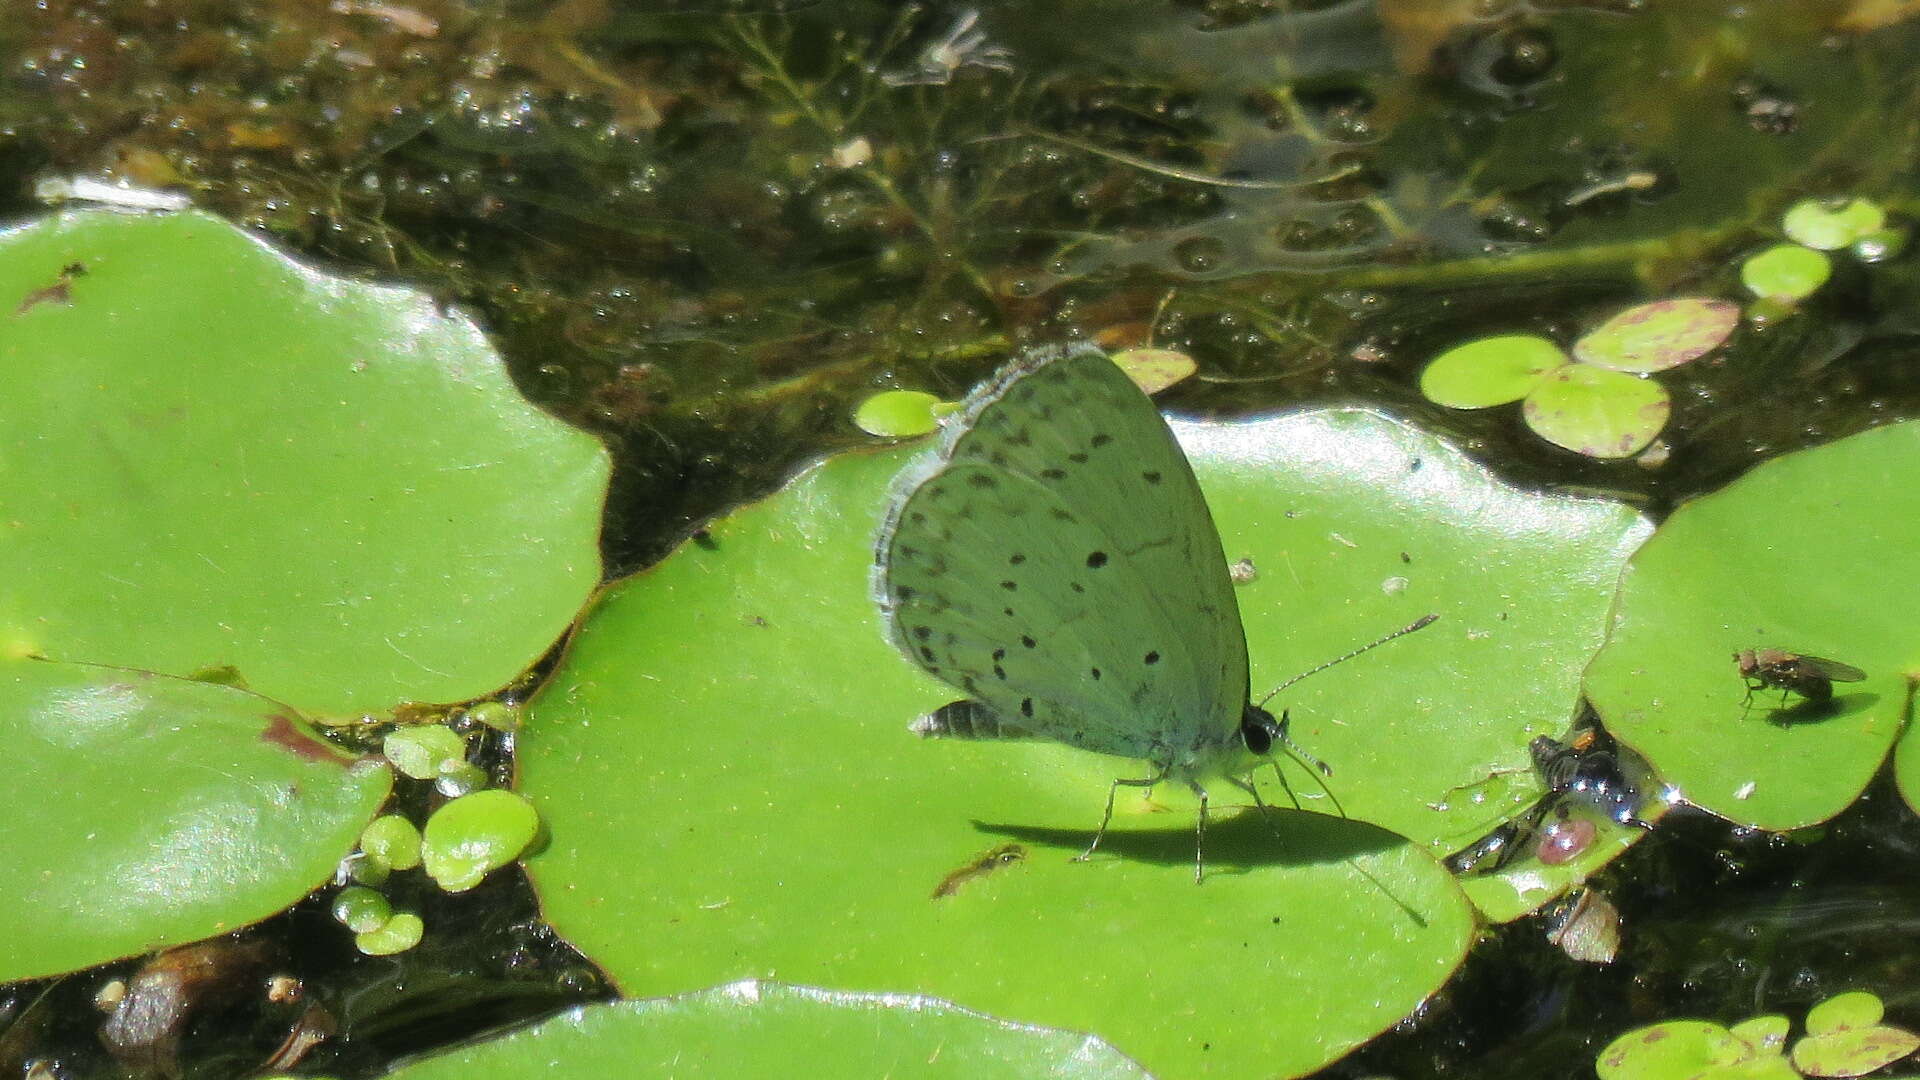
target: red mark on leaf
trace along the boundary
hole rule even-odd
[[[321,762],[342,765],[346,763],[340,752],[330,744],[312,735],[283,714],[271,714],[269,724],[261,733],[262,741],[286,749],[304,761]]]

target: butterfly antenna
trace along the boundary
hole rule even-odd
[[[1438,619],[1438,613],[1430,613],[1408,625],[1334,659],[1316,666],[1289,679],[1271,691],[1256,704],[1262,707],[1277,694],[1310,676],[1352,659],[1395,639],[1422,629]],[[1287,742],[1288,749],[1298,756],[1304,756],[1304,752]]]

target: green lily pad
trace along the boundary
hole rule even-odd
[[[1515,334],[1492,336],[1456,346],[1432,360],[1423,371],[1420,384],[1422,395],[1438,404],[1459,409],[1479,409],[1508,403],[1526,397],[1546,375],[1567,365],[1568,359],[1559,346],[1540,336]]]
[[[1920,488],[1908,480],[1920,470],[1920,423],[1888,426],[1765,463],[1725,488],[1678,509],[1633,558],[1625,574],[1608,644],[1587,672],[1588,693],[1610,732],[1645,756],[1686,800],[1743,825],[1789,830],[1825,821],[1857,798],[1905,727],[1906,672],[1920,670],[1920,648],[1904,615],[1920,603],[1920,580],[1888,570],[1912,559],[1912,523],[1920,514]],[[1866,671],[1865,682],[1838,684],[1826,705],[1763,690],[1749,700],[1733,654],[1754,648],[1777,648],[1838,660]],[[1900,750],[1895,772],[1910,803],[1920,788],[1909,737]]]
[[[1594,458],[1609,459],[1629,457],[1645,448],[1666,425],[1670,411],[1670,397],[1655,380],[1584,364],[1572,364],[1548,374],[1527,397],[1522,411],[1529,429],[1555,445]]]
[[[319,715],[384,710],[402,701],[459,701],[504,685],[543,652],[573,618],[598,577],[597,536],[609,462],[598,442],[530,406],[475,326],[416,292],[333,277],[293,262],[247,234],[203,214],[144,215],[74,210],[0,233],[0,366],[10,377],[0,410],[0,495],[7,542],[0,546],[0,651],[177,673],[231,667],[254,689]]]
[[[553,680],[530,706],[520,745],[521,783],[551,828],[554,845],[528,862],[549,919],[632,993],[670,993],[763,972],[798,972],[829,986],[928,993],[1014,1020],[1091,1031],[1168,1074],[1274,1075],[1310,1071],[1395,1022],[1443,981],[1466,947],[1472,919],[1449,878],[1420,847],[1441,855],[1485,831],[1514,806],[1428,807],[1448,787],[1527,760],[1527,738],[1562,725],[1578,699],[1578,673],[1598,643],[1614,579],[1646,524],[1620,505],[1528,494],[1501,483],[1443,442],[1370,413],[1342,409],[1241,424],[1178,424],[1233,559],[1250,558],[1264,571],[1238,589],[1258,687],[1271,686],[1432,610],[1440,623],[1288,690],[1294,738],[1336,767],[1331,783],[1352,820],[1281,810],[1270,824],[1225,787],[1215,792],[1205,883],[1193,883],[1193,797],[1183,792],[1123,793],[1099,856],[1070,862],[1091,838],[1109,781],[1140,766],[1048,743],[923,742],[907,724],[953,695],[893,651],[869,592],[872,541],[907,452],[841,456],[800,476],[776,495],[708,525],[706,540],[609,589],[587,618]],[[936,899],[943,883],[1010,840],[1029,853]],[[1289,765],[1293,787],[1310,807],[1333,807],[1305,772]]]
[[[1831,262],[1825,254],[1797,244],[1779,244],[1747,258],[1743,263],[1740,271],[1743,284],[1758,297],[1787,302],[1796,301],[1810,295],[1828,280],[1831,274]]]
[[[1699,357],[1721,345],[1737,326],[1741,314],[1737,305],[1713,298],[1690,297],[1661,300],[1638,305],[1620,312],[1577,341],[1572,352],[1578,361],[1622,372],[1648,373],[1671,369]]]
[[[891,390],[874,394],[860,403],[853,418],[856,426],[869,434],[887,438],[916,437],[933,431],[938,424],[933,408],[941,402],[937,396],[923,391],[907,390]]]
[[[6,789],[16,793],[0,837],[0,920],[12,929],[0,954],[0,982],[51,975],[229,931],[274,914],[325,881],[387,796],[392,773],[377,760],[358,760],[322,740],[283,706],[238,688],[87,665],[13,660],[0,662],[0,732],[4,732]]]
[[[1809,1077],[1850,1077],[1864,1075],[1920,1050],[1920,1036],[1900,1028],[1881,1024],[1885,1009],[1878,996],[1866,991],[1852,991],[1832,997],[1810,1008],[1807,1019],[1808,1035],[1795,1043],[1791,1051],[1792,1064]]]
[[[1782,227],[1788,238],[1806,247],[1826,251],[1848,247],[1860,238],[1881,230],[1885,223],[1885,212],[1878,204],[1865,199],[1826,200],[1809,197],[1796,203],[1783,216]]]
[[[1065,1080],[1147,1080],[1147,1073],[1112,1047],[1085,1035],[996,1020],[935,999],[905,994],[856,994],[750,980],[676,997],[581,1006],[503,1037],[402,1063],[386,1075],[391,1080],[464,1080],[477,1076],[539,1076],[556,1080],[596,1080],[608,1076],[742,1077],[755,1076],[902,1076],[980,1080],[1055,1077]]]

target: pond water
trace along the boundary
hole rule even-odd
[[[845,419],[873,391],[900,386],[955,398],[1018,348],[1068,339],[1182,350],[1199,373],[1159,399],[1172,412],[1224,416],[1327,403],[1366,403],[1446,435],[1506,476],[1540,488],[1607,495],[1659,516],[1772,456],[1920,413],[1920,259],[1835,257],[1833,277],[1793,310],[1756,305],[1739,278],[1743,259],[1779,241],[1781,216],[1804,197],[1863,196],[1912,223],[1920,133],[1920,6],[1864,0],[1756,4],[1700,0],[1089,0],[1057,4],[734,3],[573,0],[547,4],[42,0],[0,24],[0,211],[32,215],[47,178],[92,177],[169,190],[348,272],[410,283],[476,314],[529,398],[605,439],[616,459],[604,546],[610,578],[653,563],[713,515],[772,489],[804,461],[869,440]],[[1676,811],[1598,882],[1621,911],[1626,944],[1611,966],[1570,963],[1531,919],[1496,929],[1422,1014],[1325,1072],[1327,1076],[1581,1077],[1615,1034],[1658,1019],[1792,1013],[1844,988],[1872,988],[1897,1022],[1920,1023],[1913,969],[1920,858],[1912,810],[1879,782],[1859,805],[1826,826],[1786,836],[1735,830],[1705,814]],[[605,979],[542,925],[525,880],[509,872],[470,894],[409,897],[443,933],[398,958],[349,958],[319,896],[263,928],[347,1033],[317,1048],[301,1068],[369,1076],[393,1058],[609,993]],[[1690,294],[1746,304],[1733,348],[1660,374],[1672,412],[1649,452],[1610,460],[1564,451],[1530,431],[1520,407],[1450,410],[1421,396],[1421,370],[1447,348],[1487,334],[1535,334],[1565,345],[1628,304]],[[64,1077],[108,1068],[85,976],[0,990],[0,1065],[55,1058]],[[198,1021],[179,1053],[188,1076],[243,1076],[282,1038],[241,1003]]]

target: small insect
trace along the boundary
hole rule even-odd
[[[1005,72],[1013,72],[1012,53],[1003,47],[988,44],[986,33],[975,28],[979,19],[978,11],[969,10],[963,13],[944,37],[926,47],[918,57],[917,67],[901,72],[881,74],[881,80],[890,86],[925,85],[946,85],[962,67],[972,66]]]
[[[1542,735],[1528,743],[1534,768],[1547,790],[1525,811],[1445,860],[1448,869],[1458,874],[1487,874],[1497,872],[1519,855],[1528,839],[1534,839],[1533,854],[1542,864],[1555,865],[1570,861],[1590,848],[1598,834],[1593,822],[1570,814],[1570,807],[1581,807],[1619,825],[1647,828],[1652,827],[1638,816],[1644,797],[1623,766],[1611,738],[1596,729],[1583,729],[1565,742]]]
[[[1004,866],[1025,860],[1028,850],[1021,845],[1009,843],[995,847],[946,875],[932,893],[932,899],[938,899],[953,895],[964,885],[976,878],[984,876]]]
[[[1750,706],[1753,693],[1769,687],[1781,690],[1783,705],[1788,694],[1797,694],[1810,702],[1826,702],[1832,698],[1834,682],[1858,682],[1867,678],[1866,673],[1850,665],[1820,657],[1773,648],[1743,649],[1733,656],[1747,691],[1744,703]]]

